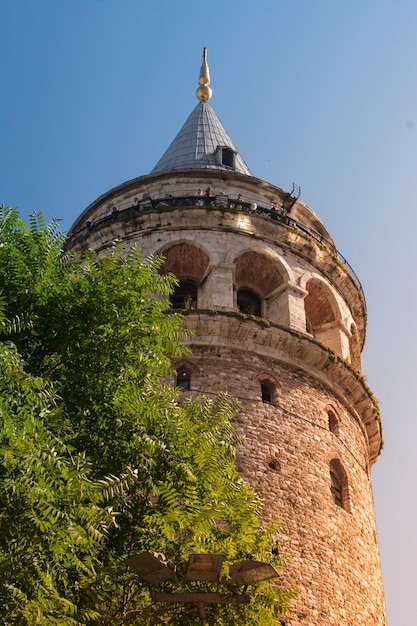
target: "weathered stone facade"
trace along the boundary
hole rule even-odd
[[[383,626],[386,622],[369,471],[381,449],[381,432],[378,407],[361,374],[360,356],[365,337],[366,308],[359,281],[336,250],[333,241],[318,217],[305,205],[281,189],[250,176],[226,172],[196,171],[160,173],[132,180],[106,193],[86,209],[74,225],[67,245],[82,252],[91,247],[104,252],[117,237],[128,247],[138,243],[146,255],[164,254],[164,271],[174,272],[181,281],[176,303],[186,311],[185,323],[196,332],[189,342],[193,353],[183,361],[174,362],[177,371],[187,372],[191,394],[216,394],[222,390],[240,399],[241,410],[235,421],[236,429],[245,435],[245,442],[238,454],[238,468],[244,478],[265,497],[264,518],[279,516],[283,521],[283,539],[291,559],[282,582],[296,584],[302,592],[291,617],[282,622],[289,626]],[[209,185],[214,196],[202,200],[195,192]],[[270,209],[273,203],[285,208],[277,217]]]
[[[284,573],[283,582],[297,584],[303,592],[292,617],[285,624],[297,625],[384,624],[384,608],[373,512],[372,494],[369,477],[369,456],[363,426],[354,410],[348,408],[335,385],[325,377],[311,375],[299,367],[265,354],[247,335],[242,347],[227,348],[222,343],[193,346],[193,355],[187,359],[186,367],[191,367],[194,393],[215,393],[220,389],[226,389],[240,400],[242,409],[235,421],[236,429],[245,435],[245,444],[240,451],[237,462],[240,473],[265,499],[264,517],[280,516],[284,523],[282,540],[287,541],[286,548],[291,560]],[[329,467],[332,460],[340,461],[347,473],[347,491],[344,508],[336,505],[330,497]],[[265,379],[273,384],[274,394],[270,404],[261,401],[260,386]],[[338,434],[329,430],[329,410],[338,417]]]

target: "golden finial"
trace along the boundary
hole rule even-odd
[[[212,92],[211,88],[208,86],[210,83],[210,77],[209,70],[207,62],[207,48],[203,48],[203,59],[200,71],[199,81],[199,86],[196,92],[197,98],[201,101],[207,101],[211,98]]]

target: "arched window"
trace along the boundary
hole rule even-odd
[[[341,463],[338,459],[333,459],[330,463],[329,472],[330,470],[330,491],[333,502],[338,506],[349,512],[350,512],[350,505],[349,492],[346,472],[345,471]]]
[[[238,290],[237,295],[237,304],[240,312],[246,314],[261,317],[262,313],[261,308],[261,301],[259,297],[252,291],[248,289],[243,288]]]
[[[305,290],[308,292],[304,300],[306,327],[306,331],[317,341],[332,349],[339,356],[345,357],[346,351],[344,344],[344,333],[341,328],[341,311],[336,297],[332,289],[328,283],[323,280],[312,278],[306,282]]]
[[[261,394],[262,402],[265,403],[272,404],[273,396],[273,387],[269,381],[262,381],[261,384]]]
[[[339,421],[335,413],[331,409],[327,409],[328,422],[328,426],[330,431],[337,435],[339,434]]]
[[[190,389],[190,385],[191,377],[189,373],[185,370],[180,370],[177,374],[176,382],[176,386],[185,391],[189,391]]]
[[[173,293],[170,298],[172,305],[172,309],[195,309],[197,306],[197,286],[194,281],[188,280],[180,280],[179,284],[175,288]]]
[[[333,502],[339,506],[342,507],[343,500],[342,495],[342,484],[340,480],[339,476],[334,470],[330,469],[331,487],[331,494]]]

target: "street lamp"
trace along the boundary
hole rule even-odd
[[[159,584],[170,579],[177,581],[176,571],[176,567],[173,562],[168,559],[161,553],[148,551],[132,557],[126,560],[126,564],[134,570],[150,585]]]
[[[215,582],[218,580],[222,564],[224,559],[224,555],[210,554],[192,554],[189,560],[185,576],[185,580],[190,581],[204,581]]]
[[[246,593],[247,586],[261,581],[275,578],[279,575],[276,569],[270,564],[252,560],[247,560],[236,563],[229,566],[229,571],[231,586],[244,586],[243,593],[237,593],[233,591],[226,593],[198,591],[190,592],[154,591],[151,586],[160,584],[168,580],[174,580],[178,582],[175,564],[161,553],[148,551],[127,559],[126,564],[139,574],[150,586],[150,592],[153,602],[176,603],[184,604],[191,603],[198,608],[201,626],[206,626],[206,607],[211,604],[246,604],[250,603],[250,598]],[[217,582],[224,557],[223,555],[213,554],[192,554],[186,567],[185,581]]]
[[[250,560],[246,560],[229,566],[229,573],[232,584],[239,586],[240,585],[247,585],[252,584],[277,577],[279,575],[276,569],[271,564]]]

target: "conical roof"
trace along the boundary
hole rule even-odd
[[[206,49],[204,49],[202,64],[197,92],[197,97],[200,101],[188,118],[179,132],[161,158],[152,170],[151,174],[176,170],[203,169],[210,169],[230,171],[252,176],[250,171],[208,101],[211,96],[211,89],[208,87],[210,80],[206,56]]]
[[[175,138],[153,169],[151,173],[156,173],[174,170],[197,169],[211,169],[232,171],[251,176],[251,172],[238,152],[233,142],[227,133],[211,106],[206,102],[202,101],[196,106]],[[225,161],[231,164],[226,166]],[[227,153],[231,158],[225,157]]]

